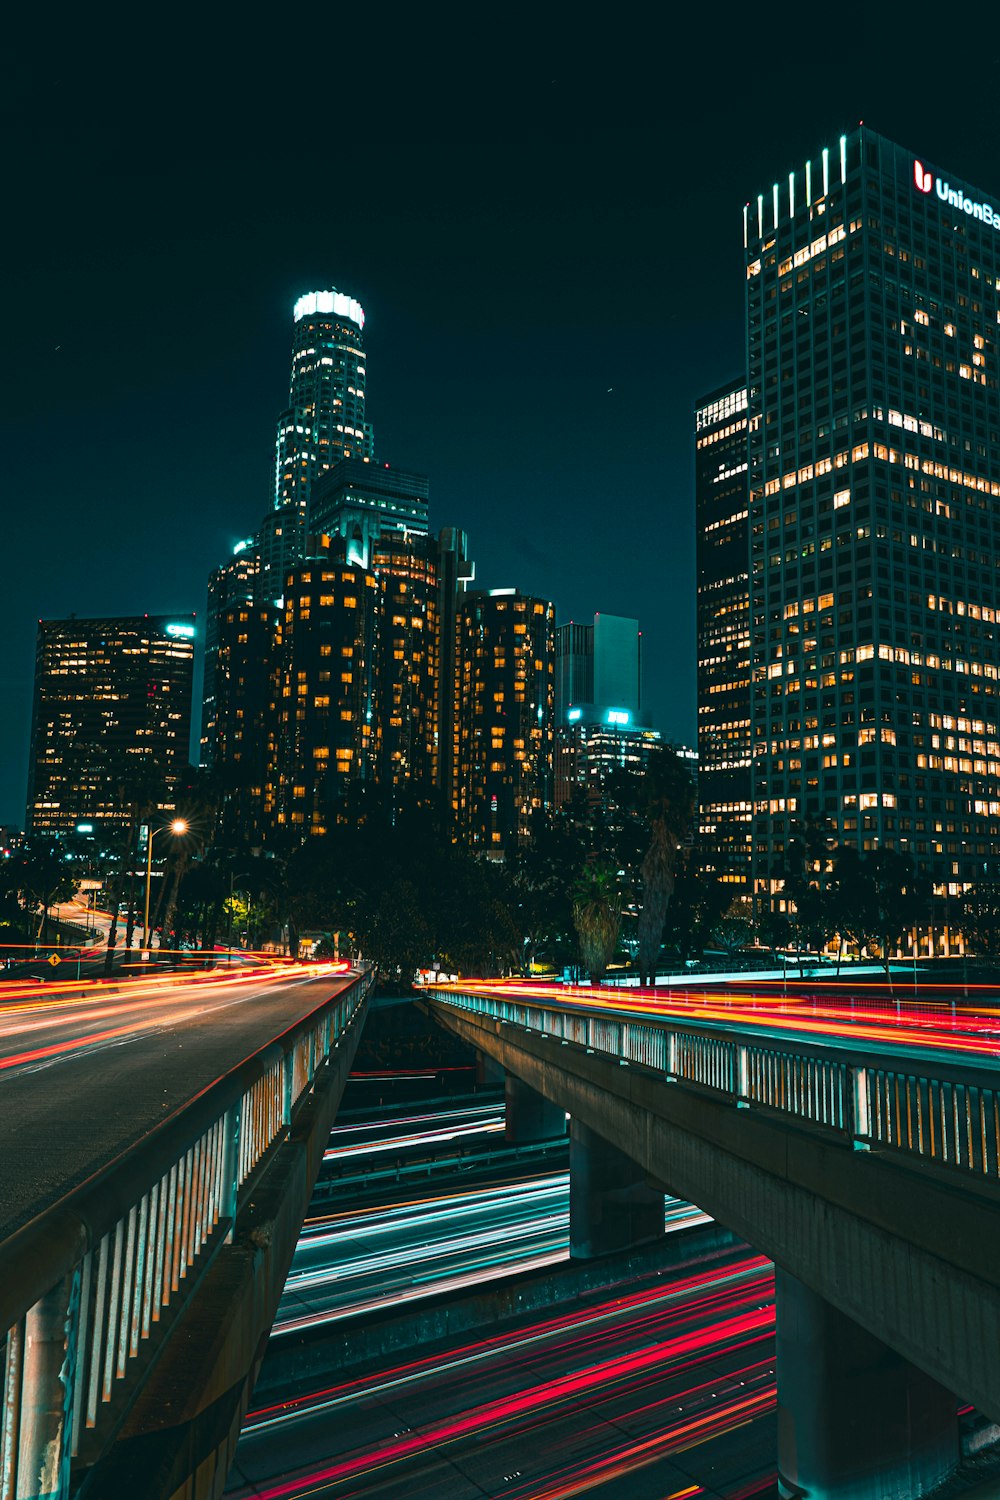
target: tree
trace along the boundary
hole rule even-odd
[[[985,878],[969,888],[962,898],[960,909],[961,928],[967,948],[974,953],[987,957],[994,958],[1000,955],[1000,882]]]
[[[667,746],[658,746],[641,774],[620,773],[613,783],[612,794],[624,813],[643,830],[644,849],[638,869],[637,965],[641,984],[655,984],[656,968],[662,943],[667,910],[675,887],[675,870],[678,854],[691,830],[694,805],[694,786],[687,768],[676,753]]]
[[[841,932],[857,943],[859,949],[880,950],[887,980],[890,980],[889,956],[911,929],[918,926],[926,914],[930,899],[931,885],[929,877],[917,868],[909,857],[893,850],[883,850],[863,855],[852,846],[838,846],[834,856],[834,872],[836,891],[834,910]]]
[[[622,900],[616,872],[610,865],[595,859],[589,862],[576,885],[573,902],[573,918],[577,933],[583,965],[595,986],[602,982],[616,947],[620,928]]]

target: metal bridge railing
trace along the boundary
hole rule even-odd
[[[3,1400],[0,1410],[0,1500],[69,1495],[72,1459],[101,1452],[105,1433],[129,1407],[162,1340],[168,1335],[172,1311],[210,1264],[215,1248],[231,1239],[237,1212],[257,1171],[277,1140],[285,1138],[296,1106],[364,1002],[374,978],[370,971],[204,1092],[151,1135],[0,1246],[0,1312]]]
[[[436,1002],[484,1015],[646,1068],[672,1082],[695,1086],[740,1107],[756,1106],[831,1130],[861,1150],[879,1149],[955,1169],[995,1183],[1000,1179],[1000,1049],[996,1058],[926,1055],[882,1041],[870,1044],[838,1038],[829,1041],[762,1036],[724,1024],[616,1017],[492,994],[437,991]]]

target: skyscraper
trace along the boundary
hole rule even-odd
[[[256,597],[259,565],[257,551],[252,538],[238,542],[234,550],[232,558],[213,572],[209,580],[205,624],[205,646],[202,701],[201,738],[201,760],[204,765],[212,766],[215,760],[219,713],[217,671],[221,621],[236,605],[251,601]]]
[[[195,627],[193,616],[144,616],[132,618],[75,619],[40,621],[38,630],[26,821],[27,832],[58,834],[72,831],[80,819],[94,824],[97,835],[127,827],[131,810],[126,799],[139,787],[151,789],[167,805],[182,769],[188,765]]]
[[[387,535],[426,536],[428,532],[428,481],[426,476],[382,464],[376,465],[357,458],[344,458],[318,479],[313,489],[309,525],[311,534],[339,536],[345,540],[348,559],[369,566],[373,541]]]
[[[301,558],[309,525],[310,502],[315,478],[344,458],[370,459],[373,454],[373,434],[365,414],[366,359],[363,340],[364,312],[358,300],[335,290],[311,292],[299,297],[294,307],[293,346],[289,404],[277,421],[272,512],[263,520],[258,538],[262,598],[276,598],[287,567]]]
[[[378,580],[373,573],[345,561],[342,547],[332,549],[326,536],[309,549],[314,554],[290,568],[283,582],[284,601],[276,650],[273,707],[265,727],[268,738],[268,766],[264,797],[264,822],[278,843],[290,844],[328,829],[350,782],[374,779]]]
[[[454,804],[455,823],[460,836],[472,847],[497,857],[529,837],[534,813],[551,806],[554,693],[554,608],[549,602],[508,589],[468,592],[459,601]]]
[[[862,126],[751,199],[742,216],[746,257],[754,884],[759,897],[780,899],[777,871],[793,824],[811,812],[829,820],[838,838],[866,850],[893,848],[911,853],[931,872],[938,896],[956,898],[991,860],[1000,826],[1000,573],[1000,372],[1000,202]]]
[[[751,798],[749,563],[747,481],[747,386],[743,378],[706,395],[697,405],[695,419],[696,568],[697,572],[698,820],[702,864],[709,873],[744,890],[749,890]]]

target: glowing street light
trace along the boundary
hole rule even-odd
[[[140,955],[143,960],[148,960],[150,947],[149,930],[149,916],[150,900],[152,853],[153,840],[156,834],[168,831],[178,836],[188,832],[188,824],[183,818],[177,818],[164,828],[154,830],[150,828],[147,837],[147,862],[145,892],[144,925],[143,923],[145,951]]]

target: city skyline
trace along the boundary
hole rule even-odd
[[[473,84],[457,69],[404,140],[398,110],[369,125],[370,190],[347,212],[341,184],[313,197],[295,235],[254,194],[268,179],[252,132],[219,173],[204,142],[224,138],[214,104],[168,122],[143,106],[138,138],[159,148],[153,170],[126,140],[121,161],[90,160],[83,149],[106,122],[98,102],[47,168],[21,180],[29,227],[11,326],[17,383],[4,404],[18,436],[8,439],[12,553],[22,559],[45,538],[44,565],[18,569],[5,594],[6,684],[14,733],[0,769],[0,811],[18,822],[25,792],[34,626],[37,617],[166,611],[203,612],[205,576],[268,508],[274,414],[285,404],[289,313],[297,297],[319,286],[340,286],[364,306],[379,457],[430,476],[431,524],[465,527],[482,583],[553,597],[559,621],[590,618],[595,609],[643,619],[647,699],[657,726],[670,739],[694,739],[694,510],[690,439],[696,398],[739,372],[743,359],[739,210],[749,194],[878,104],[878,128],[965,179],[997,191],[985,104],[974,101],[960,119],[934,98],[911,102],[907,80],[885,82],[876,59],[843,76],[821,60],[811,80],[783,73],[791,42],[762,61],[763,78],[783,79],[783,104],[799,116],[793,147],[780,109],[753,133],[732,132],[737,84],[748,62],[722,44],[712,63],[720,92],[701,103],[683,90],[666,103],[648,88],[633,98],[614,80],[599,121],[588,110],[597,52],[541,30],[534,53],[514,70],[529,104],[519,112],[498,107],[509,83],[498,57]],[[74,110],[69,87],[27,151],[33,164]],[[405,76],[399,40],[380,75],[388,91]],[[218,79],[220,105],[247,103],[247,84]],[[81,226],[71,247],[56,229],[55,206]],[[125,74],[115,104],[139,103]],[[281,95],[274,93],[255,132],[275,118]],[[888,45],[894,34],[889,18],[874,23]],[[166,59],[151,88],[167,86]]]

